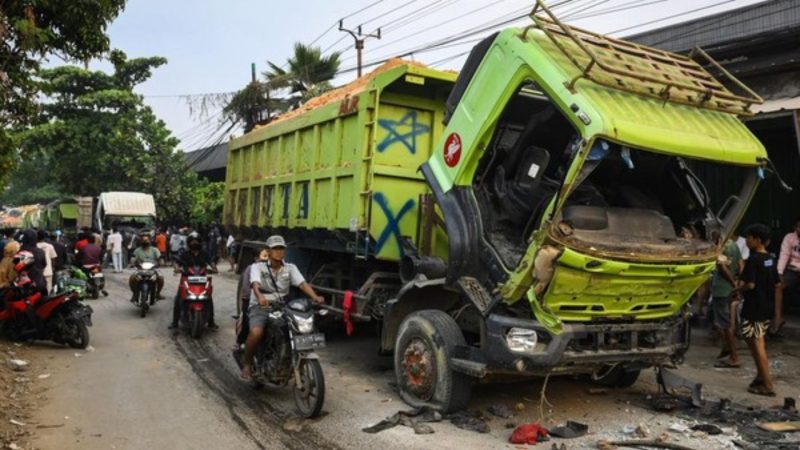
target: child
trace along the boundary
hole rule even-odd
[[[749,347],[757,368],[757,375],[748,388],[749,393],[773,397],[775,396],[774,386],[770,376],[764,336],[769,329],[769,322],[773,315],[776,296],[781,296],[780,285],[775,257],[767,252],[766,248],[769,243],[771,231],[769,227],[761,224],[756,224],[749,227],[745,233],[747,246],[750,250],[750,256],[746,263],[737,289],[743,293],[744,301],[742,312],[742,330]]]

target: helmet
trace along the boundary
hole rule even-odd
[[[15,266],[15,271],[19,273],[24,270],[30,265],[34,262],[35,258],[33,253],[29,251],[24,250],[17,253],[14,258]]]
[[[200,245],[201,241],[199,234],[195,231],[192,231],[187,237],[187,245],[191,246],[193,242],[195,242]]]

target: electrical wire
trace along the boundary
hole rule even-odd
[[[738,0],[723,0],[723,1],[697,8],[658,19],[653,20],[635,25],[626,27],[611,31],[605,34],[614,34],[623,32],[660,22],[683,16],[708,9],[725,4],[731,3]]]

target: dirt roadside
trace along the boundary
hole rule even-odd
[[[36,424],[33,419],[37,408],[45,399],[45,389],[42,381],[49,377],[45,369],[45,358],[34,349],[30,349],[25,345],[6,342],[1,342],[0,347],[0,352],[2,356],[0,363],[0,446],[7,449],[30,448]]]

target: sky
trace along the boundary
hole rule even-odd
[[[344,18],[344,27],[354,28],[361,24],[363,33],[371,33],[381,27],[381,39],[367,39],[363,59],[367,63],[398,55],[470,29],[476,30],[523,14],[532,8],[533,0],[296,0],[292,1],[256,0],[201,1],[183,0],[129,0],[124,10],[108,29],[112,48],[121,49],[130,57],[164,56],[169,64],[156,69],[151,79],[135,88],[181,142],[180,149],[190,151],[211,144],[224,137],[219,127],[220,106],[211,104],[203,111],[199,94],[235,92],[251,80],[251,63],[255,63],[259,75],[267,69],[267,60],[282,65],[291,54],[294,42],[311,43],[329,52],[341,50],[342,70],[356,67],[353,39],[337,29],[339,20]],[[547,4],[555,7],[555,12],[571,24],[594,31],[622,36],[756,3],[761,0],[566,0],[548,0]],[[458,70],[466,57],[466,53],[480,38],[492,34],[490,29],[430,51],[420,52],[407,57],[443,69]],[[333,84],[340,85],[352,81],[356,75],[353,70],[337,76]],[[523,18],[495,29],[531,23],[529,18]],[[94,61],[91,68],[108,70],[111,65],[102,61]]]

